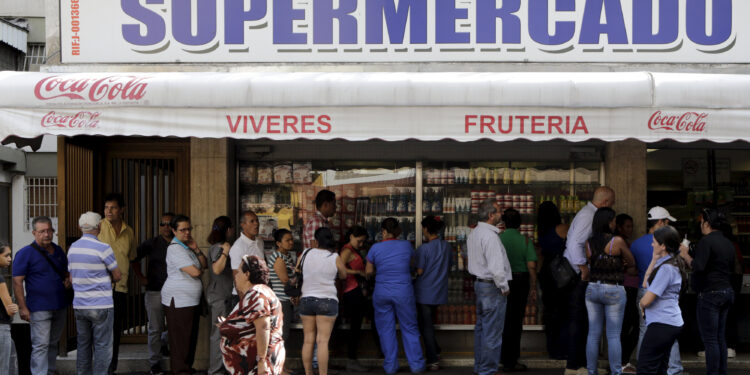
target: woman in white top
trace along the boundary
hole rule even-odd
[[[338,306],[337,291],[335,283],[336,278],[345,279],[347,275],[344,263],[335,251],[336,245],[332,232],[327,227],[322,227],[315,231],[314,235],[319,247],[307,250],[301,256],[297,266],[298,270],[303,276],[302,291],[299,308],[299,312],[302,320],[304,333],[304,341],[302,349],[302,358],[306,375],[313,375],[312,361],[313,347],[317,342],[318,350],[317,355],[320,375],[327,375],[329,354],[328,343],[334,323],[338,314]]]
[[[207,264],[206,257],[200,250],[191,236],[192,227],[189,218],[183,215],[177,215],[169,222],[175,236],[167,250],[166,262],[168,275],[161,291],[161,301],[166,313],[170,353],[170,363],[172,372],[176,375],[191,374],[198,333],[199,314],[198,310],[202,291],[201,275]]]

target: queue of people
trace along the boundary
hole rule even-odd
[[[118,316],[130,266],[146,288],[144,302],[148,317],[148,349],[152,375],[164,373],[158,362],[168,353],[173,374],[192,374],[200,315],[209,312],[211,319],[209,374],[290,374],[284,359],[289,348],[289,329],[297,312],[303,324],[302,361],[305,375],[329,374],[329,342],[340,311],[349,323],[347,372],[369,371],[357,360],[364,318],[372,320],[375,342],[384,355],[383,368],[388,375],[399,371],[396,323],[400,328],[404,351],[412,373],[439,370],[441,350],[433,324],[438,306],[446,304],[452,248],[440,235],[445,223],[431,215],[422,220],[424,243],[415,250],[410,242],[399,239],[402,227],[394,217],[381,222],[382,241],[363,252],[370,235],[359,225],[349,229],[340,248],[327,224],[336,209],[336,197],[325,189],[316,196],[316,214],[304,225],[302,253],[295,254],[293,234],[284,228],[274,231],[274,250],[265,251],[256,214],[249,211],[241,213],[239,238],[231,244],[235,229],[226,215],[215,218],[207,241],[211,245],[206,255],[197,245],[189,216],[166,213],[161,216],[159,235],[135,247],[131,230],[122,219],[124,203],[118,194],[105,196],[105,218],[91,211],[81,215],[78,225],[84,235],[65,252],[51,240],[54,232],[50,218],[40,216],[32,221],[34,243],[18,251],[13,266],[14,303],[0,275],[0,373],[9,368],[12,349],[8,325],[16,313],[31,323],[32,374],[53,371],[67,306],[73,305],[78,333],[77,373],[112,374],[117,362]],[[605,326],[610,373],[675,374],[682,373],[677,338],[684,324],[678,300],[687,288],[688,273],[698,297],[698,325],[706,350],[707,374],[727,374],[727,348],[725,333],[728,313],[735,296],[730,279],[736,264],[735,246],[721,231],[727,219],[717,210],[703,210],[700,220],[703,237],[692,251],[669,223],[677,220],[661,207],[653,207],[648,214],[649,234],[632,241],[632,218],[614,213],[614,190],[601,186],[567,228],[554,204],[544,201],[539,208],[539,249],[518,231],[522,217],[515,209],[502,210],[492,198],[478,205],[479,222],[467,239],[468,271],[474,279],[477,317],[475,328],[474,373],[484,375],[527,370],[519,361],[523,319],[526,306],[537,299],[537,279],[541,292],[549,357],[567,360],[565,374],[598,374],[599,342]],[[573,277],[566,285],[559,285],[551,267],[566,262]],[[0,268],[11,265],[10,247],[0,243]],[[630,313],[640,329],[625,324]],[[149,259],[144,276],[140,266],[141,259]],[[210,281],[204,291],[202,278],[207,271]],[[501,234],[497,225],[503,221],[507,229]],[[629,362],[635,348],[637,365]],[[208,311],[201,311],[204,297]]]

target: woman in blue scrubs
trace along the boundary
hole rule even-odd
[[[381,223],[383,241],[372,246],[367,256],[368,263],[366,267],[367,276],[375,275],[375,287],[373,295],[374,317],[381,344],[381,348],[384,354],[384,368],[387,374],[395,374],[398,370],[398,343],[396,333],[396,318],[401,330],[403,344],[410,368],[413,373],[419,373],[425,370],[425,361],[423,357],[417,320],[416,304],[410,271],[411,263],[415,253],[410,242],[397,239],[402,232],[398,222],[395,218],[387,218]]]

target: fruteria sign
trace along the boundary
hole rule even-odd
[[[60,5],[62,58],[64,63],[289,62],[631,62],[666,63],[750,63],[750,24],[743,15],[750,14],[750,1],[742,0],[118,0],[62,0]]]

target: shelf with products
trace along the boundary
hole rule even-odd
[[[490,199],[497,201],[501,209],[514,208],[521,214],[522,222],[519,232],[536,243],[536,211],[542,202],[551,201],[559,208],[563,221],[570,223],[573,217],[591,198],[596,187],[600,186],[598,163],[583,165],[543,163],[482,162],[460,163],[445,163],[425,164],[423,176],[423,214],[441,217],[446,223],[443,236],[454,248],[452,271],[449,278],[448,304],[439,308],[436,319],[438,324],[458,325],[474,324],[475,314],[474,280],[466,271],[466,239],[478,220],[478,209],[481,202]],[[530,299],[523,322],[525,327],[535,327],[541,324],[539,300],[534,301]],[[504,231],[504,223],[499,223],[499,228]]]
[[[325,162],[240,162],[238,166],[238,199],[242,210],[252,210],[258,214],[260,223],[260,237],[269,242],[274,229],[281,228],[291,229],[295,240],[297,250],[301,250],[303,224],[316,213],[314,201],[319,190],[327,189],[336,193],[337,211],[328,220],[336,241],[342,241],[344,233],[355,224],[367,228],[371,240],[380,241],[380,221],[386,217],[392,216],[398,218],[403,227],[402,238],[413,241],[416,237],[416,202],[415,169],[413,164],[386,162],[381,163],[329,161]]]

